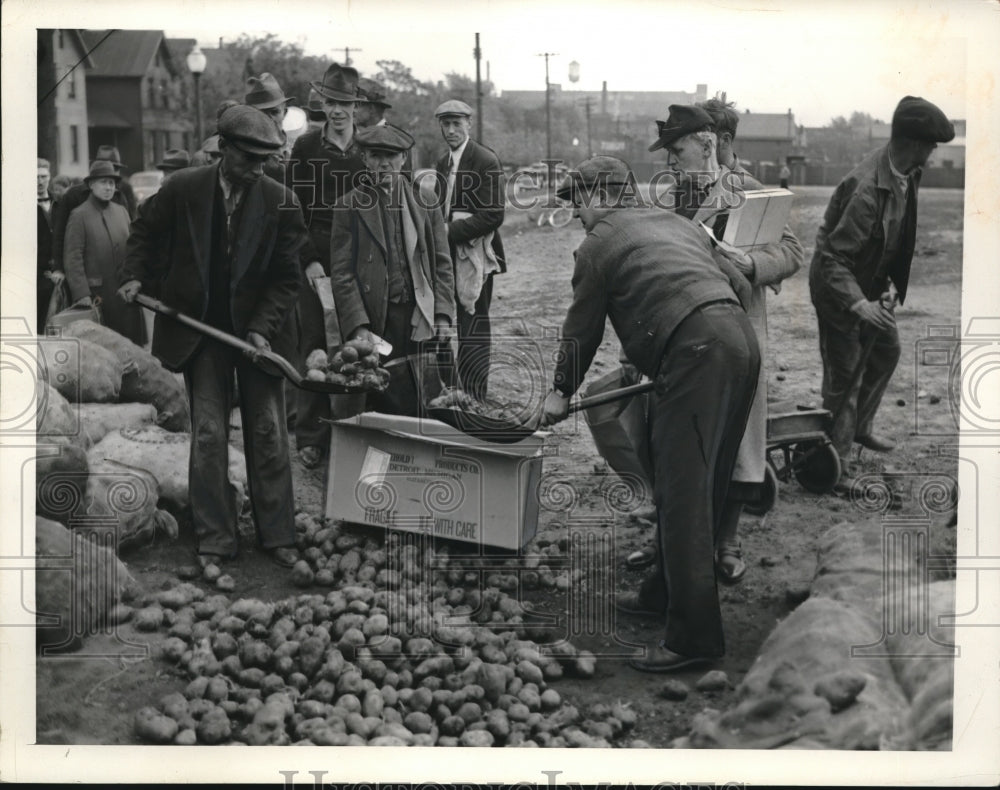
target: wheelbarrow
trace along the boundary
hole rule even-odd
[[[777,498],[779,481],[786,482],[793,478],[806,490],[820,495],[830,492],[841,476],[841,464],[839,456],[828,437],[833,415],[828,410],[799,406],[792,409],[782,403],[772,414],[770,406],[767,421],[766,468],[763,494],[760,502],[746,505],[745,510],[754,515],[763,515],[773,507]]]

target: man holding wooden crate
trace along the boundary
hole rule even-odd
[[[901,354],[893,307],[905,299],[914,247],[917,218],[917,198],[921,169],[938,143],[952,141],[955,128],[939,108],[922,98],[907,96],[900,101],[893,115],[890,142],[867,156],[836,188],[819,229],[809,277],[811,298],[817,314],[823,369],[823,406],[835,414],[830,437],[839,455],[846,463],[854,442],[880,453],[894,449],[894,440],[874,434],[874,418]],[[838,490],[848,491],[854,481],[846,464]]]
[[[801,245],[784,220],[768,231],[766,210],[761,216],[761,227],[749,246],[738,231],[741,227],[739,212],[747,203],[746,192],[763,192],[763,186],[740,166],[730,148],[726,151],[728,164],[724,164],[718,150],[720,129],[724,129],[731,147],[739,116],[720,102],[709,107],[671,105],[667,121],[658,122],[659,134],[649,151],[664,149],[668,156],[667,165],[675,174],[677,185],[672,191],[672,210],[699,225],[713,238],[717,255],[725,255],[754,288],[746,311],[757,336],[762,358],[766,355],[767,332],[766,317],[766,295],[768,288],[778,294],[782,281],[799,271],[804,255]],[[766,471],[767,377],[765,366],[761,364],[756,393],[741,445],[716,541],[716,572],[722,583],[733,584],[743,579],[747,569],[737,537],[739,519],[745,505],[762,500]],[[726,243],[727,235],[736,246]]]

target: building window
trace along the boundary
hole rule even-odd
[[[148,94],[148,98],[146,106],[150,108],[155,108],[155,80],[151,77],[147,80]]]
[[[160,80],[161,105],[163,109],[170,109],[169,94],[169,88],[167,80]]]
[[[76,98],[76,88],[75,69],[69,73],[68,84],[68,98]]]
[[[58,47],[61,51],[64,47],[64,31],[60,29],[57,31],[58,37]]]
[[[79,163],[80,159],[79,154],[79,142],[78,127],[75,125],[70,125],[69,129],[70,133],[70,139],[71,159],[73,163]]]
[[[146,169],[149,169],[156,160],[154,156],[154,136],[152,131],[148,129],[144,131],[144,143],[143,160],[146,165]]]

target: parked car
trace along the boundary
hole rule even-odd
[[[137,203],[142,201],[154,194],[159,190],[164,176],[163,172],[158,170],[136,172],[130,176],[129,182],[133,189]]]

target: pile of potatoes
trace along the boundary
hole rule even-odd
[[[331,356],[321,349],[315,350],[309,354],[306,360],[306,379],[316,381],[325,381],[330,383],[372,391],[385,391],[391,378],[389,371],[379,366],[379,355],[374,345],[369,341],[361,339],[353,339],[344,344]]]
[[[574,747],[646,746],[645,742],[624,739],[637,721],[628,704],[596,705],[584,712],[565,702],[549,684],[566,675],[591,678],[597,669],[595,656],[526,624],[521,603],[494,586],[467,588],[450,584],[447,556],[430,559],[414,537],[395,535],[386,545],[364,540],[310,518],[299,518],[299,531],[332,543],[330,558],[338,556],[335,590],[303,594],[273,603],[206,594],[200,587],[189,583],[148,596],[140,608],[118,614],[140,630],[167,630],[161,655],[192,678],[183,692],[165,696],[157,707],[143,708],[135,717],[135,731],[145,742],[181,744],[239,742],[251,745],[391,745]]]

